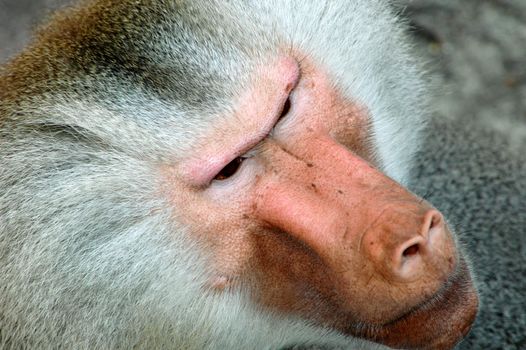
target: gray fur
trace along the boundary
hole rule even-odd
[[[319,344],[371,348],[379,346],[348,338],[297,319],[266,313],[251,304],[241,292],[220,296],[207,294],[200,289],[205,275],[198,249],[185,238],[185,226],[170,223],[169,214],[172,209],[159,194],[158,166],[174,164],[217,119],[218,113],[230,111],[234,97],[245,88],[250,69],[283,47],[298,48],[327,67],[344,94],[368,106],[373,118],[374,137],[384,172],[404,183],[426,119],[426,104],[420,71],[406,42],[404,31],[386,2],[374,0],[340,1],[223,1],[163,1],[101,0],[58,17],[47,26],[34,44],[0,72],[0,277],[0,348],[55,348],[86,349],[173,348],[182,349],[277,348],[293,344]]]

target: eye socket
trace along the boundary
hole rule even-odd
[[[221,181],[226,180],[235,175],[241,166],[244,161],[245,161],[246,157],[237,157],[225,166],[214,178],[214,180]],[[291,108],[291,101],[288,97],[284,104],[278,121],[288,114]]]
[[[290,98],[286,98],[288,99],[286,100],[279,118],[278,121],[282,119],[283,117],[287,115],[291,108],[291,103]]]
[[[225,166],[214,178],[214,180],[222,181],[226,180],[236,174],[240,167],[243,162],[246,158],[241,157],[237,157]]]

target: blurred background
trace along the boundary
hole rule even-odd
[[[433,92],[433,120],[414,174],[413,190],[424,196],[447,214],[459,234],[462,243],[470,253],[482,295],[482,305],[480,315],[470,336],[458,347],[462,349],[526,349],[526,0],[397,0],[395,6],[409,22],[417,51],[426,60]],[[69,0],[0,0],[0,64],[14,55],[27,43],[34,28],[55,9],[73,1]]]

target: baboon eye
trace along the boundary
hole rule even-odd
[[[278,120],[278,121],[280,120],[287,115],[291,108],[291,103],[290,98],[287,98],[284,105],[280,116]]]
[[[244,161],[245,161],[246,157],[237,157],[229,163],[223,168],[221,170],[214,178],[214,180],[223,181],[228,179],[236,174]],[[288,97],[284,104],[278,121],[280,120],[288,114],[291,108],[291,101]]]
[[[246,158],[242,157],[237,157],[225,166],[214,178],[214,180],[222,181],[227,179],[231,177],[236,174],[236,173],[239,169],[241,165]]]

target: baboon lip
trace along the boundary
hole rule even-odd
[[[352,332],[354,335],[381,343],[395,348],[442,349],[447,349],[451,348],[469,333],[478,311],[478,295],[473,285],[467,264],[462,258],[455,271],[435,294],[394,320],[382,325],[363,325],[358,332]]]

